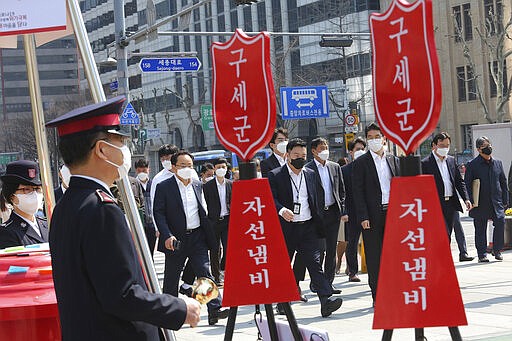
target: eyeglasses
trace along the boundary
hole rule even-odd
[[[30,194],[35,191],[37,193],[42,193],[42,187],[38,186],[34,187],[25,187],[19,188],[15,191],[18,192],[20,192],[24,194]]]

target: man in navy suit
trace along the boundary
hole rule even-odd
[[[225,178],[227,171],[227,167],[228,161],[224,158],[219,158],[214,163],[215,174],[214,179],[209,181],[203,185],[203,189],[208,211],[208,217],[215,232],[217,250],[210,251],[211,270],[217,284],[221,285],[223,279],[220,271],[224,271],[226,258],[228,233],[230,207],[231,199],[232,181]],[[222,261],[220,261],[220,243],[222,243]]]
[[[329,316],[341,306],[343,301],[341,297],[332,297],[332,287],[323,272],[320,263],[320,254],[315,226],[318,222],[318,205],[316,197],[316,178],[313,171],[305,167],[307,151],[306,144],[302,139],[292,139],[287,145],[287,164],[274,170],[269,173],[269,181],[287,247],[290,261],[296,251],[304,262],[321,301],[321,314],[323,318]]]
[[[359,137],[349,143],[348,149],[353,161],[340,168],[344,179],[346,199],[345,200],[345,209],[342,216],[342,220],[345,221],[345,229],[348,236],[348,241],[345,254],[347,262],[348,272],[350,282],[361,282],[357,275],[358,271],[357,246],[358,246],[361,233],[361,227],[357,220],[356,210],[353,198],[352,189],[352,178],[353,162],[358,157],[363,154],[366,147],[366,142],[361,138]]]
[[[469,214],[474,220],[475,232],[475,244],[478,254],[479,262],[485,263],[489,261],[486,255],[487,238],[486,233],[488,220],[492,219],[494,225],[493,240],[493,254],[496,260],[503,261],[501,250],[504,244],[504,232],[505,216],[504,212],[508,204],[508,195],[507,182],[502,163],[501,161],[492,157],[492,146],[489,138],[482,136],[477,139],[475,144],[479,155],[466,164],[465,181],[470,200],[474,204],[478,196],[478,206],[472,208]],[[480,183],[479,193],[473,193],[473,183],[478,178]]]
[[[327,140],[320,137],[312,140],[311,145],[311,149],[314,159],[305,166],[315,172],[318,204],[318,214],[321,219],[319,227],[319,232],[322,237],[321,243],[325,243],[325,258],[324,273],[331,285],[333,293],[340,293],[339,289],[332,287],[335,275],[337,242],[341,216],[344,210],[345,200],[345,188],[341,168],[338,163],[328,160],[329,156],[329,150]]]
[[[283,166],[285,162],[286,145],[288,140],[288,133],[286,129],[281,127],[276,129],[275,130],[269,145],[273,152],[273,154],[266,159],[260,162],[260,166],[262,177],[267,178],[270,171],[276,168]]]
[[[430,174],[434,176],[435,181],[448,234],[449,242],[451,239],[452,231],[455,229],[456,240],[459,248],[459,261],[470,261],[475,258],[468,256],[467,251],[464,233],[460,224],[454,224],[454,216],[463,210],[459,200],[458,195],[464,200],[467,210],[471,210],[471,203],[469,200],[465,184],[459,172],[454,158],[448,154],[451,142],[451,138],[446,132],[442,132],[434,136],[432,143],[432,153],[421,161],[422,169],[423,174]]]
[[[171,160],[174,176],[157,184],[153,212],[160,235],[158,243],[158,251],[165,253],[165,266],[163,292],[178,297],[178,282],[185,262],[188,258],[196,277],[207,277],[213,280],[209,267],[208,250],[216,250],[214,233],[209,223],[205,209],[206,205],[202,189],[202,183],[198,180],[192,179],[193,165],[193,156],[185,151],[180,151],[172,156]],[[208,303],[208,321],[210,325],[216,324],[219,319],[227,318],[230,309],[221,310],[221,300],[220,296]]]
[[[398,158],[392,155],[386,154],[386,139],[382,133],[380,127],[375,123],[370,123],[365,129],[366,138],[369,151],[354,161],[352,179],[352,189],[358,222],[363,227],[363,237],[368,270],[369,284],[374,302],[376,297],[378,278],[383,241],[386,216],[389,200],[391,178],[399,174],[399,167]]]

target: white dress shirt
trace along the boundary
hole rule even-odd
[[[311,211],[308,200],[308,195],[306,181],[302,169],[298,175],[294,173],[287,164],[287,168],[290,176],[290,185],[292,189],[293,202],[295,203],[299,202],[301,206],[300,210],[300,214],[294,214],[293,222],[301,222],[310,220],[312,218]],[[281,216],[285,209],[284,207],[278,212]],[[293,212],[293,206],[292,208],[288,208]]]
[[[382,157],[372,151],[370,151],[376,168],[380,185],[382,196],[381,200],[381,204],[388,204],[389,202],[390,188],[390,184],[392,176],[391,171],[387,163],[386,157],[386,153],[384,152]]]
[[[200,226],[200,220],[197,199],[193,187],[191,180],[188,185],[184,185],[183,182],[176,178],[183,206],[185,213],[187,225],[187,230],[192,230]]]
[[[215,177],[215,179],[217,186],[221,209],[220,213],[220,217],[223,217],[229,215],[229,211],[227,206],[226,189],[226,180],[225,180],[221,183],[219,182],[217,177]]]
[[[280,166],[284,166],[286,164],[286,160],[277,154],[275,153],[273,153],[276,158],[278,161],[280,165]]]
[[[164,168],[160,172],[156,174],[152,181],[151,187],[150,190],[150,196],[152,207],[154,207],[153,202],[154,204],[154,199],[156,190],[156,186],[161,182],[174,176],[174,173]]]
[[[323,165],[315,159],[314,160],[314,161],[317,167],[321,181],[324,192],[324,201],[325,207],[329,207],[335,203],[334,195],[333,194],[332,185],[330,177],[329,170],[327,166],[327,161],[325,162],[325,166]]]
[[[445,197],[449,197],[453,196],[453,189],[452,184],[450,179],[450,175],[448,169],[446,160],[447,158],[442,159],[438,157],[434,151],[432,151],[432,155],[433,154],[436,161],[437,166],[439,170],[443,181],[444,187],[444,195]]]

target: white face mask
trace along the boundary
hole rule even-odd
[[[289,141],[283,141],[279,143],[278,143],[276,147],[277,151],[282,154],[286,153],[286,149],[288,142]]]
[[[122,165],[118,165],[114,163],[109,160],[104,160],[108,163],[118,168],[118,170],[124,170],[127,175],[131,167],[131,153],[128,147],[129,146],[124,145],[121,147],[116,146],[103,140],[100,140],[103,142],[108,145],[121,151],[123,156],[123,163]]]
[[[446,157],[448,155],[450,147],[449,149],[449,147],[447,148],[437,148],[437,154],[443,157]]]
[[[361,156],[365,154],[365,151],[363,150],[359,150],[355,152],[354,153],[354,160]]]
[[[383,147],[383,142],[382,138],[377,138],[375,139],[371,139],[367,141],[368,145],[368,148],[372,151],[376,153],[382,149]]]
[[[60,170],[61,175],[61,179],[64,186],[65,187],[67,188],[69,185],[69,183],[71,175],[69,168],[65,165],[63,165]]]
[[[227,173],[227,169],[223,168],[218,168],[217,170],[216,168],[215,174],[219,177],[225,177],[226,173]]]
[[[210,177],[208,177],[204,179],[204,183],[205,183],[213,179],[215,177],[212,176]]]
[[[322,160],[324,161],[328,160],[329,156],[329,151],[327,148],[326,150],[322,150],[324,151],[318,153],[318,157]]]
[[[18,203],[13,205],[20,210],[29,215],[34,215],[42,205],[43,201],[43,195],[34,191],[29,194],[15,194],[18,200]]]
[[[170,160],[165,160],[161,162],[163,168],[168,170],[170,171],[172,167],[172,164]]]
[[[148,174],[143,172],[137,174],[137,178],[142,182],[143,182],[147,181],[148,177]]]
[[[185,168],[181,168],[177,170],[177,175],[182,178],[186,180],[192,178],[194,170],[191,168],[187,167]]]

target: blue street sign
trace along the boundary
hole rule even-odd
[[[109,87],[111,91],[117,91],[118,89],[118,81],[116,80],[114,81],[112,81],[109,85]]]
[[[120,117],[120,124],[123,125],[139,125],[140,123],[140,118],[131,103],[128,103]]]
[[[327,86],[309,86],[305,87],[281,87],[280,89],[282,112],[282,119],[298,119],[321,118],[329,117],[329,108]]]
[[[142,72],[195,72],[199,70],[201,66],[200,60],[196,57],[186,57],[182,58],[144,58],[140,60],[139,66]]]

